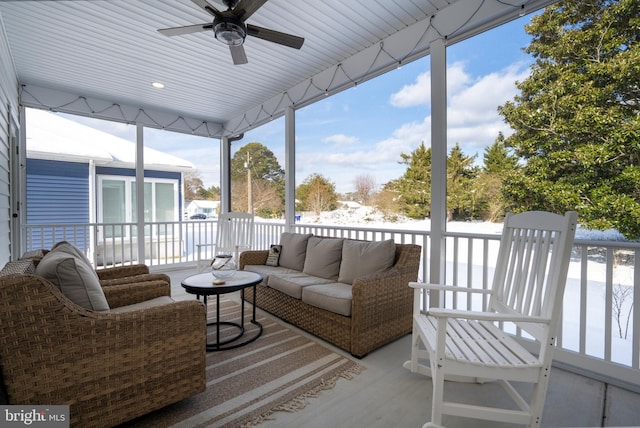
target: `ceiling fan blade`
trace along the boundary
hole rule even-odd
[[[203,24],[199,24],[186,26],[158,29],[158,32],[167,36],[174,36],[199,32],[204,31],[211,30],[213,26],[212,23],[207,23]]]
[[[236,7],[232,11],[235,16],[240,20],[245,21],[267,2],[267,0],[240,0]]]
[[[221,13],[217,8],[212,5],[206,0],[192,0],[192,2],[199,6],[210,14],[215,17],[217,17],[221,15]]]
[[[300,49],[304,42],[304,38],[257,26],[251,24],[247,24],[247,33],[248,35],[296,49]]]
[[[234,46],[230,46],[229,45],[231,54],[234,64],[235,65],[247,64],[248,62],[245,51],[243,45],[236,45]]]

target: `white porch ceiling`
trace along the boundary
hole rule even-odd
[[[6,33],[21,88],[21,101],[23,105],[214,137],[236,135],[282,115],[287,106],[300,107],[388,71],[399,65],[429,55],[429,42],[443,37],[452,44],[516,18],[523,9],[527,13],[553,3],[548,0],[270,0],[247,20],[252,24],[304,37],[305,43],[300,51],[248,36],[244,44],[249,64],[233,66],[228,47],[215,40],[212,32],[166,37],[155,30],[162,28],[210,22],[211,17],[190,0],[28,0],[12,1],[0,0],[1,25]],[[164,83],[165,89],[155,89],[150,84],[156,81]],[[209,0],[220,9],[224,9],[220,2]]]

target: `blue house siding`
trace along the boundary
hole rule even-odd
[[[89,224],[90,217],[89,170],[89,164],[81,163],[27,158],[26,180],[27,197],[26,206],[26,218],[27,224]],[[83,250],[88,248],[90,240],[90,228],[88,227],[83,231],[73,234],[71,229],[65,231],[62,226],[54,231],[48,230],[42,234],[27,236],[27,248],[50,248],[57,242],[64,240],[71,242]],[[178,214],[183,211],[181,173],[164,171],[146,170],[144,177],[177,180],[179,185],[178,206]],[[96,176],[103,175],[135,177],[135,169],[127,168],[96,167]]]
[[[26,190],[27,197],[26,214],[27,224],[55,224],[72,223],[89,224],[89,165],[81,163],[35,159],[27,159]],[[31,243],[30,248],[49,248],[56,242],[64,239],[75,243],[82,249],[85,245],[81,243],[88,242],[88,236],[64,236],[64,230],[56,230],[55,236],[50,232],[43,236],[26,237]]]

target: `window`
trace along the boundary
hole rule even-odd
[[[124,227],[124,224],[137,222],[137,206],[135,177],[117,176],[98,176],[98,222],[110,224],[123,224],[117,226],[104,228],[104,238],[129,237],[129,230],[133,230],[132,234],[135,236],[135,228]],[[144,184],[144,222],[169,222],[178,220],[178,180],[147,178]],[[145,236],[149,236],[151,232],[150,226],[145,226]]]

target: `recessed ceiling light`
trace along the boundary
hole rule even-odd
[[[155,88],[161,89],[165,87],[165,85],[163,83],[159,82],[153,82],[152,85]]]

